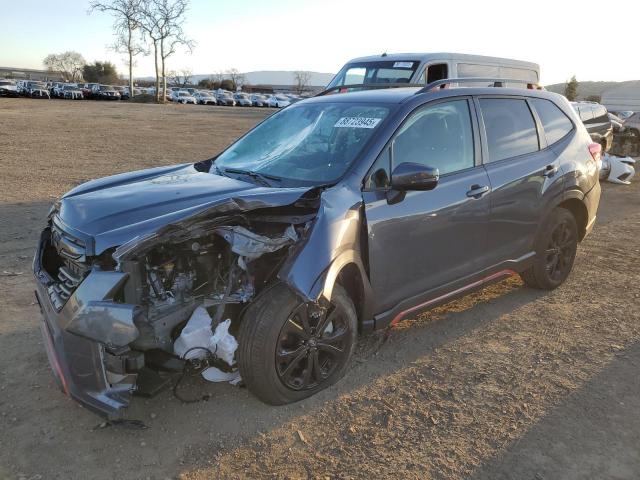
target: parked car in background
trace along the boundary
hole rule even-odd
[[[639,138],[640,138],[640,112],[635,112],[630,115],[624,120],[623,125],[626,130],[629,130],[629,134],[630,133]]]
[[[141,89],[134,87],[133,92],[133,96],[141,95],[144,92]],[[130,99],[132,95],[131,96],[129,88],[130,87],[126,86],[124,87],[124,91],[129,100]]]
[[[602,147],[603,154],[610,149],[613,141],[613,127],[606,108],[602,105],[597,103],[584,101],[585,102],[571,102],[574,109],[578,114],[594,142],[599,143]]]
[[[66,99],[77,100],[81,100],[84,98],[82,89],[75,85],[70,84],[66,84],[62,89],[59,95],[59,97]]]
[[[110,85],[97,85],[99,86],[94,86],[92,90],[93,94],[93,98],[100,100],[120,100],[120,95],[118,91],[116,91],[114,87]]]
[[[86,99],[90,99],[95,97],[94,91],[96,91],[100,88],[98,83],[82,83],[84,84],[79,84],[79,88],[80,88],[83,94],[83,98]]]
[[[127,88],[123,86],[114,86],[113,88],[119,93],[121,101],[122,100],[129,100],[130,96]]]
[[[64,97],[63,96],[63,91],[64,87],[68,84],[61,82],[54,82],[49,85],[48,85],[51,97],[60,98]]]
[[[267,105],[267,98],[265,95],[261,94],[252,94],[250,97],[251,103],[252,101],[252,106],[259,107],[266,107]]]
[[[46,84],[41,82],[28,81],[26,87],[26,95],[32,98],[51,99],[49,90]]]
[[[290,99],[286,96],[282,94],[277,94],[275,95],[271,95],[267,100],[267,106],[274,108],[282,108],[290,105],[291,103]]]
[[[291,104],[295,103],[303,99],[299,95],[293,94],[286,94],[286,97],[288,97],[290,101]]]
[[[20,95],[18,91],[16,83],[10,80],[0,79],[0,97],[19,97]]]
[[[196,91],[193,96],[196,98],[198,104],[207,105],[217,105],[217,102],[215,97],[210,93],[206,91]]]
[[[15,81],[16,87],[16,89],[19,95],[24,95],[25,93],[26,80],[19,79]]]
[[[625,120],[633,115],[636,112],[630,111],[620,111],[618,112],[611,112],[613,113],[617,116],[623,120]]]
[[[216,95],[216,98],[218,105],[231,106],[235,106],[235,101],[232,93],[228,91],[218,91]]]
[[[608,112],[608,116],[611,122],[613,130],[614,135],[623,131],[624,129],[624,125],[623,127],[624,120],[623,120],[616,115],[610,112]]]
[[[240,92],[236,92],[233,96],[236,105],[239,106],[252,106],[252,102],[248,94]]]
[[[186,104],[190,103],[191,104],[197,104],[197,99],[187,91],[182,90],[180,91],[175,91],[170,94],[170,100],[177,103]]]

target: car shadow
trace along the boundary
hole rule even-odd
[[[538,479],[548,479],[561,478],[567,480],[591,478],[626,479],[637,479],[640,471],[640,381],[640,343],[635,343],[626,349],[618,352],[613,360],[601,371],[549,412],[522,436],[474,472],[470,478],[477,480]]]

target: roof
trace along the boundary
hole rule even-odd
[[[305,103],[367,103],[398,104],[414,96],[421,89],[418,87],[410,87],[406,88],[391,88],[367,90],[343,93],[329,94],[322,96],[313,97],[305,101]],[[424,95],[429,95],[434,98],[438,98],[461,95],[476,95],[525,96],[555,99],[562,96],[555,93],[546,91],[521,88],[493,87],[457,87],[422,93]]]

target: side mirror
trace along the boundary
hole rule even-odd
[[[437,185],[439,180],[439,173],[438,169],[420,164],[410,162],[406,162],[398,165],[393,171],[391,177],[391,189],[398,191],[425,191],[434,189]]]

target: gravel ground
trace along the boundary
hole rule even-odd
[[[38,309],[34,302],[30,263],[35,243],[51,200],[86,179],[128,170],[208,158],[270,112],[266,110],[214,107],[0,99],[0,347],[0,478],[40,479],[235,478],[374,478],[579,479],[588,478],[637,479],[640,475],[640,292],[637,287],[640,276],[640,182],[627,187],[605,184],[596,230],[580,246],[574,272],[565,285],[553,292],[540,292],[525,288],[514,278],[399,324],[384,345],[380,334],[363,337],[347,376],[338,384],[308,400],[281,407],[265,406],[244,389],[194,380],[187,385],[192,394],[210,393],[210,401],[184,406],[167,391],[152,399],[134,399],[129,418],[142,420],[148,428],[100,427],[100,418],[83,409],[57,391],[40,341]]]

